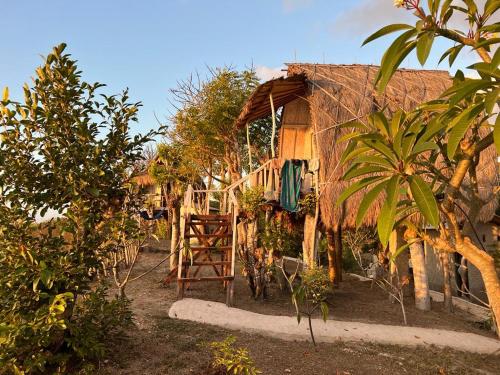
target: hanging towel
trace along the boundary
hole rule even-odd
[[[286,210],[292,212],[298,212],[298,204],[300,193],[301,181],[301,177],[303,166],[303,162],[300,160],[286,160],[282,168],[281,175],[281,186],[280,205]]]

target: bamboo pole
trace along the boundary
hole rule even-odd
[[[251,174],[253,170],[252,163],[252,156],[250,140],[249,125],[249,124],[247,121],[246,128],[246,134],[248,151],[249,163],[249,170]]]
[[[271,108],[272,112],[272,127],[271,146],[271,153],[273,160],[275,157],[275,148],[274,141],[276,133],[276,125],[275,110],[273,100],[272,91],[269,95]]]

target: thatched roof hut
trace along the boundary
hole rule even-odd
[[[445,71],[403,69],[397,70],[383,94],[378,93],[373,85],[379,67],[371,65],[350,65],[304,64],[287,64],[289,77],[272,80],[259,87],[248,101],[237,121],[237,126],[244,126],[248,121],[271,114],[269,102],[269,94],[280,98],[279,105],[283,105],[282,124],[280,131],[279,156],[283,158],[311,159],[320,158],[320,184],[319,188],[321,215],[321,219],[325,226],[332,228],[338,224],[345,228],[354,227],[357,208],[365,192],[363,190],[346,201],[343,207],[336,207],[335,202],[348,183],[341,180],[346,168],[338,162],[347,144],[336,142],[344,134],[352,130],[337,126],[355,119],[364,120],[368,114],[384,108],[392,112],[398,109],[410,110],[422,102],[438,98],[451,83],[449,73]],[[492,147],[482,154],[478,173],[483,197],[492,195],[498,174],[495,149]],[[375,226],[384,197],[381,196],[366,215],[364,225]],[[480,215],[481,221],[486,222],[493,218],[497,202],[492,198],[490,203],[483,208]]]

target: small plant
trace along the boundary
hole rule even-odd
[[[163,219],[161,219],[157,221],[156,226],[156,236],[160,239],[168,239],[169,237],[169,228],[168,221]]]
[[[263,196],[264,190],[262,186],[256,186],[248,189],[242,194],[241,199],[242,208],[246,212],[248,219],[253,219],[257,218],[261,206],[265,201]]]
[[[210,343],[209,346],[212,352],[212,358],[211,366],[220,374],[237,375],[235,374],[250,375],[254,375],[262,373],[261,371],[256,368],[254,362],[250,357],[247,348],[237,348],[233,346],[237,338],[231,335],[221,341],[215,341]]]
[[[281,255],[293,257],[299,257],[302,251],[302,244],[303,238],[302,234],[291,225],[289,216],[286,212],[281,215],[275,217],[268,222],[263,224],[265,227],[265,231],[261,235],[262,244],[268,251],[272,249],[279,252]]]
[[[304,215],[310,215],[314,216],[316,211],[317,200],[316,195],[314,192],[312,192],[307,194],[302,198],[300,199],[298,203],[299,209],[299,214]]]
[[[301,283],[294,287],[293,283],[297,275],[297,271],[289,278],[287,278],[289,284],[292,291],[292,302],[296,310],[297,319],[299,324],[303,315],[307,316],[312,341],[315,347],[316,343],[312,326],[312,317],[317,310],[320,309],[322,318],[326,323],[329,313],[329,309],[326,302],[328,295],[331,291],[331,284],[326,270],[320,267],[316,268],[311,268],[304,270],[301,274]]]

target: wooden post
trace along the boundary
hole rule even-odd
[[[271,146],[271,153],[273,160],[275,157],[275,148],[274,141],[276,133],[276,125],[275,110],[273,100],[272,91],[269,95],[270,99],[270,103],[272,112],[272,127]]]
[[[247,145],[248,149],[249,165],[249,170],[251,174],[253,170],[252,161],[252,156],[250,140],[249,128],[249,124],[247,121],[246,128]]]
[[[235,267],[236,248],[238,245],[237,232],[237,227],[238,207],[236,198],[233,191],[231,189],[229,198],[231,202],[232,210],[232,238],[231,261],[231,265],[230,276],[234,278],[229,282],[227,289],[226,303],[229,307],[233,306],[234,300],[234,289]]]
[[[180,279],[184,277],[183,275],[183,261],[185,253],[185,242],[186,220],[190,213],[190,211],[192,200],[193,189],[191,185],[189,185],[184,198],[184,203],[181,208],[180,231],[180,240],[179,249],[180,249],[178,257],[179,260],[178,265],[178,285],[177,296],[179,299],[183,299],[184,289],[184,282]]]

